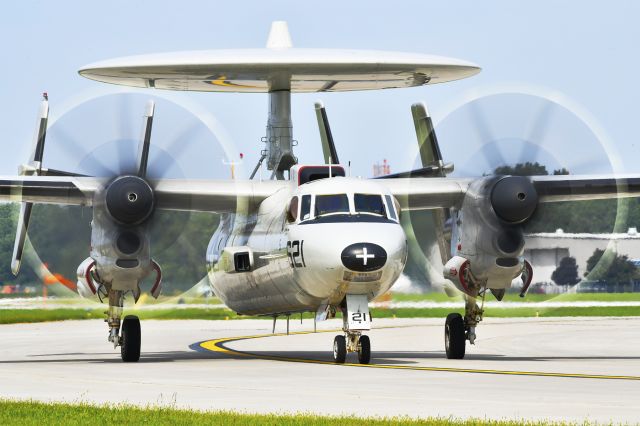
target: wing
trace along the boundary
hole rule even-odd
[[[399,202],[403,210],[423,210],[441,208],[459,207],[462,203],[465,194],[469,186],[474,179],[468,178],[442,178],[432,177],[430,178],[401,178],[383,179],[376,181],[384,185],[396,198]]]
[[[233,213],[241,209],[256,209],[263,200],[277,192],[291,186],[289,181],[281,181],[224,180],[163,180],[158,182],[151,181],[150,183],[154,189],[158,209],[168,210],[213,212],[220,213],[229,212]]]
[[[538,195],[538,202],[542,203],[553,202],[640,197],[640,175],[552,175],[550,176],[535,176],[529,177]],[[460,207],[466,192],[472,182],[480,178],[397,178],[380,180],[399,201],[404,210],[420,210],[451,207]]]
[[[21,202],[27,202],[45,204],[76,205],[92,205],[95,193],[105,184],[104,179],[89,177],[65,177],[31,176],[0,176],[0,201]]]
[[[539,202],[548,202],[571,201],[603,199],[622,198],[636,197],[640,196],[640,176],[636,175],[552,175],[550,176],[535,176],[531,178],[539,198]]]
[[[212,180],[162,180],[149,182],[154,189],[156,208],[170,210],[214,212],[218,213],[236,212],[237,208],[244,206],[253,207],[275,192],[288,186],[290,182],[280,181]],[[107,179],[90,177],[78,177],[18,176],[0,177],[0,201],[28,202],[38,204],[83,205],[92,207],[96,195],[108,183]]]

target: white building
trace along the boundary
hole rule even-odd
[[[602,234],[578,233],[564,233],[560,228],[554,233],[538,233],[525,235],[525,258],[530,261],[534,269],[533,283],[551,282],[551,276],[563,257],[571,256],[576,259],[579,277],[583,277],[586,269],[587,260],[597,248],[604,250],[608,248],[613,250],[620,255],[625,255],[632,259],[640,258],[640,236],[635,228],[629,228],[628,233]]]

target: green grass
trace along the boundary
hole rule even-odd
[[[535,317],[569,317],[584,316],[588,317],[611,316],[640,316],[640,307],[569,307],[547,308],[524,307],[522,308],[505,308],[485,309],[484,318]],[[464,315],[464,310],[461,306],[459,309],[443,308],[412,308],[390,309],[371,309],[372,318],[412,318],[445,318],[450,312],[458,312]]]
[[[640,316],[640,307],[570,307],[548,308],[523,307],[521,308],[504,308],[486,309],[485,318],[500,317],[543,317],[606,316]],[[104,308],[91,310],[71,309],[14,309],[0,310],[0,324],[27,323],[69,320],[94,319],[105,319]],[[243,319],[264,319],[265,317],[238,315],[228,309],[214,308],[210,309],[198,308],[184,308],[182,309],[134,310],[125,310],[125,314],[135,314],[143,320],[220,320]],[[371,310],[372,318],[379,318],[444,318],[451,312],[464,313],[462,305],[459,309],[443,308],[412,308],[390,309],[375,308]],[[312,313],[306,313],[302,316],[306,319],[313,319]],[[300,315],[292,315],[292,319],[298,319]]]
[[[640,293],[580,293],[570,294],[566,293],[562,294],[528,294],[525,298],[520,298],[518,293],[507,293],[503,300],[514,302],[530,302],[557,301],[640,301]],[[396,302],[418,302],[422,301],[443,302],[449,302],[458,300],[462,300],[462,296],[450,298],[445,293],[407,294],[392,293],[392,300]],[[495,300],[492,295],[487,295],[487,300]]]
[[[78,309],[12,309],[0,310],[0,324],[25,323],[68,320],[93,319],[105,319],[105,314],[106,306],[101,308],[88,310]],[[134,314],[143,319],[199,319],[216,320],[233,319],[238,318],[238,315],[228,309],[214,308],[210,309],[202,308],[184,308],[182,309],[133,310],[129,310],[125,309],[125,315],[130,314]]]
[[[479,419],[427,418],[419,420],[404,418],[384,418],[328,417],[309,414],[289,415],[266,414],[262,415],[248,414],[226,411],[202,412],[160,407],[141,408],[127,405],[116,405],[100,407],[86,404],[63,404],[22,401],[0,400],[0,425],[18,425],[22,426],[50,424],[79,425],[147,424],[160,425],[192,425],[190,424],[229,426],[247,425],[258,426],[266,425],[297,426],[334,426],[338,425],[353,426],[369,425],[373,426],[436,425],[440,426],[461,425],[492,425],[499,426],[522,425],[566,425],[571,423],[542,421],[516,421],[510,420],[490,421]]]
[[[56,299],[56,304],[69,305],[69,308],[49,309],[0,309],[0,324],[43,322],[50,321],[92,319],[103,319],[105,315],[106,305],[84,309],[72,308],[73,305],[83,301],[79,299]],[[228,309],[219,307],[206,308],[200,307],[188,307],[192,304],[214,304],[221,303],[216,299],[206,299],[181,299],[184,304],[179,308],[139,309],[125,308],[125,314],[136,314],[143,320],[154,319],[165,320],[188,319],[213,320],[265,318],[252,316],[240,316]],[[598,316],[640,316],[640,307],[567,307],[549,308],[527,307],[511,308],[506,306],[486,309],[485,317],[537,317]],[[443,302],[460,302],[460,309],[442,308],[402,308],[396,309],[374,308],[372,314],[374,318],[412,318],[416,317],[433,318],[442,318],[452,311],[462,312],[462,297],[450,298],[440,293],[430,293],[428,294],[392,294],[392,302],[418,302],[422,301]],[[582,293],[578,294],[547,295],[531,294],[524,299],[515,294],[506,294],[504,301],[537,302],[552,300],[561,302],[580,301],[640,301],[640,293]],[[313,318],[313,314],[307,313],[304,318]],[[489,294],[487,300],[495,300]],[[298,314],[291,317],[298,318]]]

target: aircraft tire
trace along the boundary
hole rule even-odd
[[[344,336],[339,335],[334,338],[333,351],[333,355],[335,363],[344,363],[346,359],[346,340]]]
[[[139,362],[141,345],[141,330],[139,318],[136,316],[131,315],[124,318],[121,329],[121,357],[124,362]]]
[[[466,341],[464,320],[460,314],[456,313],[452,313],[447,316],[445,324],[445,348],[447,359],[463,359],[465,354],[465,349]]]
[[[358,360],[360,364],[369,364],[371,356],[371,349],[369,336],[365,335],[361,335],[359,339],[358,350]]]

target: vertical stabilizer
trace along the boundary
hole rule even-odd
[[[266,47],[272,49],[286,49],[292,47],[292,42],[288,28],[288,25],[286,21],[275,21],[272,22],[270,31],[267,42]]]

